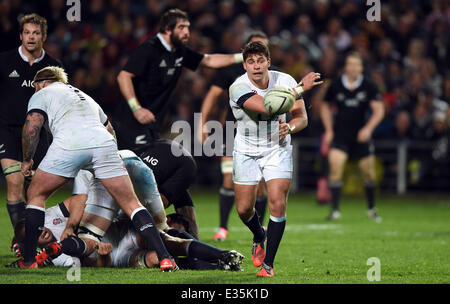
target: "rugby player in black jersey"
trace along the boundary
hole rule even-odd
[[[27,112],[28,101],[35,92],[32,82],[36,72],[47,66],[62,66],[60,62],[48,54],[42,47],[47,37],[47,23],[46,19],[36,14],[30,14],[22,17],[19,22],[21,46],[0,54],[0,106],[0,163],[7,182],[7,192],[6,197],[8,213],[13,227],[25,209],[24,194],[24,177],[21,173],[22,151],[22,130]],[[40,136],[41,139],[37,148],[33,169],[36,169],[45,154],[48,147],[48,141],[47,132],[43,129]]]
[[[384,106],[377,88],[363,73],[363,58],[357,53],[351,53],[346,56],[343,76],[334,80],[329,87],[321,106],[320,114],[325,130],[325,140],[331,147],[328,157],[330,166],[329,183],[332,199],[332,211],[329,217],[330,220],[336,220],[341,217],[339,206],[342,183],[342,176],[346,161],[354,158],[359,160],[359,165],[365,185],[365,189],[368,206],[368,217],[379,223],[382,219],[377,213],[375,207],[375,165],[374,148],[371,138],[374,130],[384,117]],[[336,107],[337,113],[333,118],[332,107]]]

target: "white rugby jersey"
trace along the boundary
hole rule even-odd
[[[35,111],[40,113],[46,116],[50,130],[53,136],[53,143],[59,147],[68,150],[75,150],[92,148],[110,146],[116,144],[114,138],[107,130],[105,126],[107,118],[100,106],[89,96],[80,90],[69,85],[59,82],[55,82],[42,89],[33,95],[30,100],[28,106],[28,112]]]
[[[62,203],[50,208],[45,211],[45,219],[44,226],[50,230],[58,243],[66,226],[69,217],[69,213]],[[64,266],[69,267],[81,264],[77,257],[72,257],[66,254],[62,254],[54,259],[52,261],[55,266]]]
[[[262,90],[253,85],[249,78],[247,73],[236,79],[229,89],[230,103],[233,114],[237,121],[237,130],[234,142],[234,151],[251,156],[265,155],[271,151],[280,147],[290,145],[290,134],[280,143],[278,131],[279,125],[278,121],[279,117],[285,123],[287,114],[277,115],[270,117],[266,115],[246,110],[239,106],[239,99],[247,94],[255,93],[263,97],[270,88],[282,85],[293,88],[298,84],[293,77],[285,73],[274,71],[268,71],[269,75],[269,83],[266,89]]]

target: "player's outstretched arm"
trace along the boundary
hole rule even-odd
[[[320,73],[311,72],[304,76],[300,82],[293,90],[295,93],[296,100],[297,99],[301,98],[302,93],[311,89],[314,87],[323,83],[323,81],[319,81],[320,77],[321,77]]]
[[[205,55],[200,63],[200,65],[211,68],[220,68],[228,66],[234,64],[241,63],[243,62],[243,58],[241,53],[237,53],[235,54],[205,54]]]
[[[217,106],[216,103],[218,97],[225,91],[220,87],[212,84],[203,101],[201,109],[201,120],[199,121],[199,125],[197,129],[197,138],[202,144],[208,138],[208,134],[205,132],[203,132],[203,128],[207,121],[209,121],[210,115],[213,109]]]
[[[22,135],[22,142],[23,160],[21,170],[24,176],[31,176],[31,170],[33,163],[33,157],[35,153],[37,146],[39,142],[40,134],[41,129],[45,121],[45,117],[40,113],[36,112],[32,112],[27,115],[25,123],[23,128]]]

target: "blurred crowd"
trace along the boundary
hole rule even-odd
[[[49,26],[48,36],[44,49],[62,61],[69,74],[71,83],[92,96],[109,113],[113,112],[116,104],[123,101],[116,82],[116,76],[130,54],[138,44],[157,33],[159,17],[167,9],[176,7],[188,12],[191,24],[190,47],[204,53],[234,53],[239,51],[247,37],[253,30],[262,30],[269,36],[272,64],[299,80],[307,73],[313,70],[322,73],[324,79],[332,79],[340,75],[343,57],[348,50],[355,50],[361,53],[365,60],[365,74],[375,82],[381,92],[386,109],[386,117],[376,131],[375,138],[401,140],[420,141],[437,148],[428,156],[436,161],[449,160],[450,100],[450,35],[450,0],[381,0],[381,21],[368,22],[366,15],[369,8],[364,0],[217,0],[213,1],[201,0],[99,0],[81,1],[81,22],[68,22],[65,16],[69,7],[64,0],[34,1],[0,0],[0,31],[1,37],[0,52],[17,47],[20,43],[18,33],[18,18],[27,13],[36,12],[47,18]],[[214,70],[201,68],[196,72],[185,72],[179,82],[167,126],[174,120],[182,119],[192,121],[192,112],[199,112],[202,101],[215,74]],[[325,85],[306,96],[309,107],[310,127],[302,136],[320,136],[322,129],[317,108],[325,89]],[[228,106],[225,99],[221,108]]]

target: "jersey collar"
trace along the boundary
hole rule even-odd
[[[22,46],[23,45],[19,46],[18,51],[20,56],[25,62],[29,62],[28,58],[25,56],[22,50]],[[45,51],[46,50],[42,49],[42,55],[38,58],[36,58],[33,64],[40,62],[44,57],[45,55]]]
[[[350,86],[347,75],[343,74],[341,77],[341,80],[343,85],[346,89],[350,90]],[[354,83],[353,86],[353,90],[357,89],[361,84],[363,80],[364,77],[361,73],[361,76],[360,74]]]
[[[167,43],[160,33],[159,32],[156,36],[158,37],[161,43],[165,48],[167,51],[171,52],[172,50],[171,46]]]

